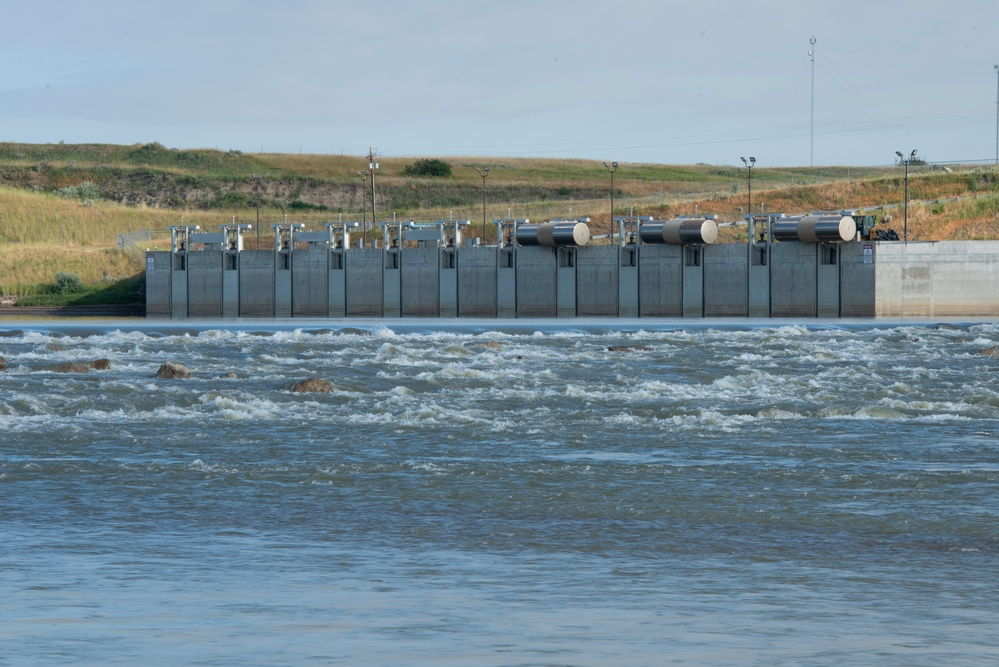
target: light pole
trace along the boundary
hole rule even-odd
[[[610,241],[613,245],[614,231],[614,174],[618,167],[618,162],[612,162],[609,166],[607,162],[603,162],[603,166],[609,171],[611,179],[610,184],[610,211],[609,234]]]
[[[999,65],[995,65],[994,69],[997,75],[997,97],[996,104],[997,108],[996,141],[996,164],[999,165]]]
[[[814,166],[814,67],[815,61],[814,56],[816,39],[813,35],[810,39],[810,46],[809,55],[811,62],[811,105],[810,136],[810,166]]]
[[[362,243],[366,246],[366,233],[367,229],[366,216],[366,195],[362,188]],[[361,171],[357,170],[356,173],[362,180],[365,184],[368,176],[368,170]]]
[[[372,203],[372,226],[373,232],[377,224],[376,215],[375,196],[374,175],[379,166],[378,163],[374,161],[374,156],[373,149],[369,147],[369,152],[368,156],[369,160],[368,170],[370,178],[371,195]]]
[[[896,151],[896,154],[905,168],[904,185],[904,220],[903,239],[907,244],[907,235],[908,203],[909,199],[908,194],[908,174],[909,164],[918,152],[913,148],[907,159],[900,151]]]
[[[744,157],[740,158],[747,168],[748,196],[747,210],[751,220],[753,214],[752,205],[752,192],[751,169],[755,166],[756,158],[751,156],[748,160]]]
[[[484,246],[486,243],[486,180],[489,174],[489,166],[484,166],[481,170],[478,166],[473,168],[479,173],[482,178],[483,215],[482,230],[482,241]]]
[[[256,218],[256,244],[255,249],[259,249],[260,237],[259,211],[260,205],[259,186],[261,177],[259,174],[253,174],[252,176],[254,183]]]

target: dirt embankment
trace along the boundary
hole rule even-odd
[[[359,211],[370,203],[370,185],[361,179],[346,182],[300,176],[269,177],[255,181],[250,177],[199,176],[144,168],[129,169],[115,168],[64,170],[30,167],[0,166],[0,185],[43,192],[53,192],[88,181],[95,184],[102,199],[132,206],[179,209],[226,210],[253,208],[257,201],[265,208],[317,209],[335,211]],[[399,210],[414,210],[425,208],[476,206],[482,202],[482,185],[432,179],[413,180],[389,177],[378,180],[375,193],[377,206]],[[486,192],[488,201],[495,203],[553,201],[564,199],[602,199],[607,193],[605,189],[587,184],[569,185],[562,183],[518,183],[492,185]]]

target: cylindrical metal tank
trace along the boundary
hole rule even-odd
[[[827,216],[806,216],[798,218],[783,218],[774,221],[772,226],[773,238],[779,241],[800,241],[808,243],[840,243],[854,240],[857,232],[856,224],[853,218],[849,216],[831,215]]]
[[[590,238],[590,231],[588,225],[582,222],[574,221],[563,221],[537,224],[530,223],[517,226],[516,234],[517,243],[523,246],[544,246],[548,247],[571,246],[582,246],[587,244]]]
[[[640,227],[640,238],[644,243],[655,244],[667,243],[672,244],[712,244],[717,240],[718,234],[717,224],[714,220],[705,218],[688,218],[664,221],[658,220],[643,222]]]

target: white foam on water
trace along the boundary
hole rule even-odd
[[[796,412],[771,407],[764,409],[757,413],[757,416],[765,420],[772,420],[776,421],[785,420],[799,420],[808,418],[806,415]]]
[[[386,326],[375,326],[371,331],[371,336],[375,338],[396,338],[397,334],[391,329]]]
[[[214,463],[206,463],[203,459],[199,458],[191,462],[188,466],[189,469],[200,472],[216,474],[224,474],[229,475],[240,474],[245,472],[237,466]]]
[[[396,386],[389,391],[387,401],[393,403],[408,403],[420,400],[420,394],[406,386]]]
[[[252,396],[228,394],[216,392],[210,392],[199,396],[198,400],[207,409],[209,414],[215,413],[225,419],[234,420],[255,420],[259,419],[268,420],[280,418],[284,411],[282,406],[270,400]]]
[[[827,416],[847,419],[866,420],[902,420],[907,418],[906,413],[892,408],[880,405],[864,406],[856,411],[848,414],[844,413],[829,411]]]

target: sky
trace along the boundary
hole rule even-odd
[[[914,149],[929,162],[995,162],[997,154],[999,3],[994,0],[731,1],[725,0],[380,0],[366,3],[335,0],[217,0],[154,2],[143,0],[0,0],[5,31],[0,46],[0,141],[39,143],[160,143],[168,147],[294,153],[365,155],[370,148],[385,157],[557,157],[640,163],[741,165],[740,156],[756,157],[758,166],[886,165]]]

